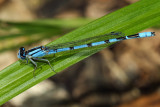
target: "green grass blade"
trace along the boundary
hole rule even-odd
[[[114,31],[119,31],[123,32],[127,35],[136,33],[142,30],[150,27],[160,22],[160,1],[158,0],[142,0],[138,2],[105,16],[90,23],[78,29],[71,32],[60,38],[54,42],[52,42],[48,45],[58,44],[60,43],[69,42],[72,40],[79,40],[90,37],[103,34]],[[51,71],[49,66],[43,63],[39,63],[37,64],[41,67],[40,68],[36,70],[36,78],[33,78],[32,72],[34,71],[33,65],[31,64],[27,64],[29,65],[21,64],[21,66],[19,61],[17,61],[0,72],[0,104],[2,104],[17,95],[29,88],[55,74]],[[100,46],[86,50],[85,49],[79,50],[71,54],[58,54],[55,60],[51,61],[51,65],[53,65],[56,72],[60,72],[61,71],[67,67],[74,64],[79,61],[97,52],[105,47],[108,47],[109,45],[105,46]],[[112,35],[111,37],[108,38],[112,38]]]
[[[88,22],[92,20],[90,19],[78,18],[76,19],[53,19],[37,20],[30,22],[0,22],[0,52],[2,52],[8,50],[19,48],[21,46],[25,46],[29,44],[37,42],[43,40],[47,38],[51,38],[51,37],[64,34],[63,32],[68,32],[80,26],[84,25]],[[22,37],[26,38],[25,41],[21,42]],[[12,41],[16,41],[15,40],[20,42],[12,43]],[[11,42],[8,42],[9,41]]]

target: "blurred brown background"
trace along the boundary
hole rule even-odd
[[[160,107],[160,90],[159,86],[160,82],[160,60],[159,49],[160,43],[158,42],[160,39],[158,36],[160,31],[157,29],[151,28],[144,31],[156,31],[156,36],[151,38],[137,39],[124,41],[117,43],[109,48],[105,49],[82,61],[68,68],[62,72],[35,86],[16,97],[2,106],[3,107],[129,107]],[[95,19],[128,5],[139,0],[0,0],[0,19],[7,21],[31,21],[36,19],[57,18],[79,18],[79,17]],[[0,68],[1,70],[7,66],[18,60],[17,57],[17,50],[11,51],[13,50],[2,52],[0,54]],[[41,45],[49,42],[49,39],[45,39],[46,42],[42,42],[36,43]]]

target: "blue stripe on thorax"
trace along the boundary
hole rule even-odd
[[[39,50],[41,51],[37,51],[36,53],[32,54],[32,57],[42,57],[48,54],[47,53],[47,52],[43,50]]]
[[[41,51],[41,49],[38,49],[28,52],[28,55],[32,55],[40,51]]]

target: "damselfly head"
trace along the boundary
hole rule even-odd
[[[19,50],[17,57],[20,59],[25,59],[26,58],[25,49],[24,47],[21,47]]]

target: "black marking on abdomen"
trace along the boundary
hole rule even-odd
[[[139,35],[137,34],[132,35],[126,36],[129,37],[139,37]]]
[[[125,40],[127,38],[125,37],[120,37],[115,39],[119,40]]]
[[[92,47],[92,43],[90,43],[86,45],[89,47]]]
[[[55,49],[53,50],[57,52],[57,49]]]
[[[106,43],[110,43],[109,40],[105,40]]]
[[[74,50],[74,47],[70,47],[69,46],[70,50]]]

